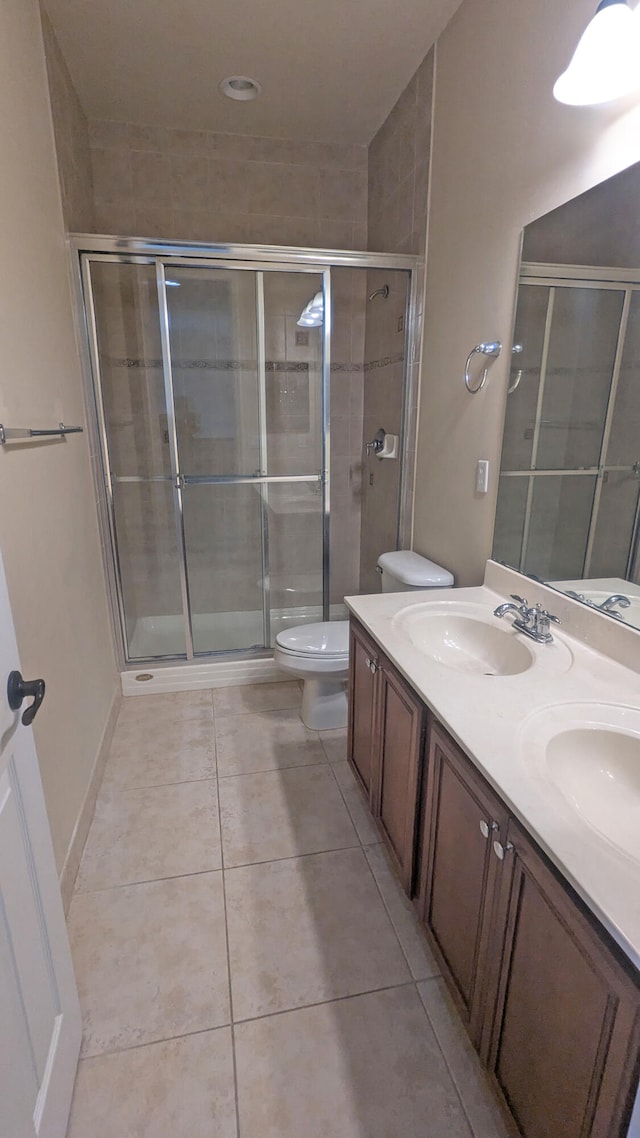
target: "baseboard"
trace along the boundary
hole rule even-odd
[[[74,829],[59,879],[60,888],[65,915],[67,915],[73,894],[76,879],[89,830],[93,817],[97,798],[101,785],[122,698],[120,692],[116,689],[93,766],[87,789]]]

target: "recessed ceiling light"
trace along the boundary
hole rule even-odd
[[[242,101],[252,100],[258,97],[262,90],[261,84],[257,81],[249,77],[243,76],[230,76],[220,82],[219,87],[222,94],[231,99]]]

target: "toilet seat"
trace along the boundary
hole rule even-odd
[[[274,660],[277,666],[304,681],[301,715],[304,724],[311,730],[331,730],[344,728],[347,724],[347,677],[349,666],[349,621],[336,621],[309,624],[282,631],[276,637]]]
[[[349,621],[336,621],[334,622],[322,622],[305,625],[282,631],[276,635],[276,646],[286,655],[327,662],[339,662],[348,658],[349,646]]]

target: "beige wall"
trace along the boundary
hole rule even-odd
[[[367,147],[261,138],[101,121],[90,123],[96,217],[96,231],[190,240],[283,244],[317,247],[364,248],[366,243],[367,189]]]
[[[93,230],[94,217],[91,156],[87,121],[47,14],[42,10],[42,25],[57,155],[63,214],[67,230],[71,232],[84,232]]]
[[[433,100],[434,54],[433,48],[427,55],[370,143],[368,154],[368,247],[371,251],[423,255],[426,234],[431,129]]]
[[[459,585],[478,583],[491,548],[509,360],[508,349],[492,368],[486,389],[474,398],[465,392],[462,376],[466,354],[478,342],[499,337],[509,349],[522,226],[640,158],[640,102],[636,97],[601,108],[570,108],[553,101],[552,87],[594,10],[593,0],[544,0],[516,5],[512,0],[466,0],[438,42],[436,56],[436,84],[423,375],[417,466],[414,547],[454,571]],[[491,461],[490,493],[478,496],[474,489],[476,460],[482,457]]]
[[[48,694],[34,727],[58,865],[63,862],[87,787],[116,688],[87,438],[86,433],[64,441],[0,447],[0,538],[24,675],[45,677]],[[2,0],[0,7],[0,152],[2,156],[0,212],[3,248],[3,271],[0,284],[0,343],[4,376],[0,393],[0,422],[17,426],[46,426],[60,422],[82,423],[84,417],[80,371],[74,335],[60,193],[58,184],[39,11],[36,0]]]

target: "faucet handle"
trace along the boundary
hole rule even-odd
[[[524,607],[528,607],[528,601],[519,596],[515,594],[511,594],[511,599],[524,606]]]
[[[545,618],[551,622],[558,624],[562,623],[560,618],[550,613],[544,609],[542,614]]]

